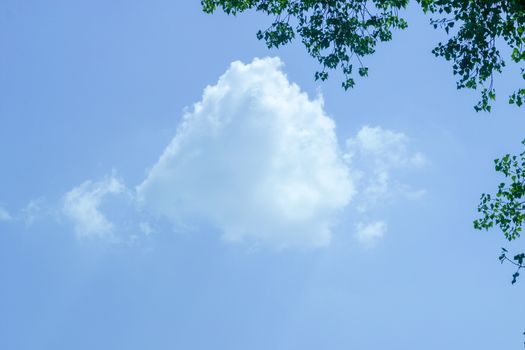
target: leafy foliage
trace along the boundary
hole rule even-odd
[[[490,101],[495,99],[494,72],[501,72],[506,63],[496,45],[500,41],[504,42],[512,49],[511,59],[518,64],[525,62],[525,1],[521,0],[418,0],[421,4],[424,11],[445,16],[438,19],[431,19],[431,24],[436,28],[443,28],[447,34],[455,27],[460,27],[446,43],[441,43],[432,51],[435,55],[453,62],[453,74],[459,76],[456,88],[482,89],[481,99],[475,107],[477,111],[485,110],[490,111]],[[515,91],[509,98],[509,103],[521,106],[525,101],[525,89],[521,88]],[[521,74],[525,80],[525,71],[522,67]]]
[[[323,69],[315,73],[316,80],[326,80],[330,69],[340,69],[344,75],[343,88],[348,89],[355,85],[354,74],[354,66],[358,65],[357,74],[363,77],[368,75],[368,67],[363,64],[362,58],[375,52],[378,43],[391,40],[395,29],[407,29],[407,23],[398,13],[408,5],[409,0],[201,0],[204,12],[211,13],[220,8],[228,14],[236,15],[250,9],[272,16],[274,21],[268,28],[257,33],[258,38],[265,41],[269,48],[282,46],[290,42],[299,35],[309,54],[318,60]],[[443,17],[430,20],[434,28],[442,28],[452,36],[447,42],[438,44],[432,53],[453,62],[453,73],[458,76],[457,88],[481,89],[481,99],[475,107],[477,111],[491,111],[491,101],[496,98],[494,83],[494,74],[502,71],[506,64],[496,45],[502,41],[512,50],[511,59],[518,64],[525,64],[525,0],[416,0],[422,7],[425,13],[436,14]],[[509,103],[521,106],[525,101],[525,88],[519,88],[510,96]],[[521,69],[521,75],[525,80],[525,69]]]
[[[503,263],[507,261],[516,266],[517,268],[515,272],[512,276],[512,280],[511,282],[512,284],[516,283],[517,279],[520,276],[519,271],[523,268],[525,268],[524,262],[525,256],[525,254],[523,253],[518,254],[514,256],[512,260],[506,256],[508,252],[505,248],[502,248],[502,252],[500,256],[499,257],[500,262]]]
[[[200,0],[204,11],[211,14],[219,7],[227,13],[235,15],[244,11],[251,9],[273,16],[274,20],[270,27],[257,33],[258,39],[264,40],[269,48],[277,48],[291,42],[298,33],[309,54],[318,60],[322,66],[322,70],[315,73],[315,80],[326,80],[328,76],[328,70],[340,68],[345,78],[341,85],[345,90],[355,86],[355,81],[353,77],[354,65],[358,67],[357,71],[358,75],[363,77],[368,75],[368,68],[362,63],[362,58],[375,52],[377,43],[391,40],[395,29],[405,29],[407,25],[406,21],[398,16],[399,11],[407,6],[409,0],[356,0],[350,1],[338,0]]]
[[[508,154],[501,158],[495,160],[495,170],[505,175],[506,181],[499,184],[497,193],[494,197],[489,194],[482,194],[480,203],[478,207],[478,212],[482,214],[481,218],[474,221],[474,227],[480,230],[484,229],[487,230],[495,226],[499,227],[507,240],[511,241],[519,238],[525,225],[525,151],[517,156]],[[507,257],[507,250],[502,247],[502,253],[499,258],[502,263],[507,261],[517,266],[517,271],[514,273],[512,283],[515,283],[521,268],[524,268],[525,254],[522,253],[515,255],[512,260]],[[525,146],[525,140],[521,143]]]

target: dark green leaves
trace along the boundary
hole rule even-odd
[[[480,203],[478,207],[478,212],[482,214],[481,218],[474,221],[474,227],[477,229],[488,229],[494,226],[498,226],[509,241],[513,240],[519,237],[523,229],[525,222],[525,151],[518,156],[512,156],[508,154],[501,158],[495,160],[495,170],[503,174],[506,181],[499,184],[498,189],[494,197],[489,194],[482,194]],[[523,143],[525,146],[525,139]]]
[[[352,69],[354,65],[358,66],[358,75],[363,77],[368,75],[368,69],[361,59],[376,52],[377,43],[392,40],[394,30],[407,28],[407,22],[399,16],[399,11],[407,6],[409,0],[226,0],[200,0],[204,11],[210,14],[220,8],[226,13],[234,15],[250,9],[272,16],[274,21],[268,28],[257,33],[258,38],[265,41],[268,47],[276,48],[289,43],[298,35],[308,51],[322,66],[322,70],[314,75],[316,79],[327,80],[329,70],[340,69],[344,76],[342,87],[348,89],[355,85]],[[451,37],[445,42],[439,43],[433,51],[434,55],[452,62],[453,74],[458,77],[457,89],[472,89],[481,91],[481,99],[474,108],[478,111],[490,111],[492,102],[496,97],[494,74],[502,71],[506,64],[497,46],[503,44],[511,49],[510,59],[517,64],[525,64],[525,0],[417,0],[425,13],[437,14],[439,18],[430,20],[434,28],[441,28]],[[525,101],[525,88],[519,88],[509,96],[509,103],[521,106]],[[525,80],[525,70],[520,74]]]
[[[512,276],[513,277],[511,283],[515,284],[519,275],[519,271],[523,268],[525,268],[524,262],[525,258],[525,253],[522,253],[514,256],[512,260],[507,257],[507,255],[508,251],[504,248],[502,248],[502,252],[498,259],[499,259],[501,263],[504,263],[505,261],[509,262],[517,267],[516,271],[515,272]]]
[[[521,0],[418,0],[424,11],[434,14],[439,14],[442,18],[431,20],[431,24],[436,28],[443,28],[448,35],[454,26],[458,27],[453,36],[446,43],[439,43],[432,53],[453,62],[453,74],[458,76],[457,89],[481,89],[481,99],[475,107],[476,111],[491,111],[491,101],[495,100],[494,74],[502,71],[506,64],[496,45],[503,42],[511,48],[511,59],[518,64],[525,62],[525,53],[524,49],[525,39],[525,2]],[[519,106],[523,104],[525,97],[525,89],[519,89],[510,96],[509,102]]]
[[[259,30],[257,33],[257,37],[259,40],[264,39],[269,49],[273,47],[277,48],[282,45],[289,43],[295,37],[295,33],[291,25],[287,23],[279,22],[274,22],[271,27],[264,31]]]
[[[257,1],[251,0],[235,0],[223,1],[205,0],[201,0],[201,4],[204,12],[209,13],[214,12],[217,8],[219,6],[228,14],[236,15],[237,13],[242,12],[254,6]]]
[[[504,175],[505,181],[499,184],[495,195],[486,194],[482,194],[478,210],[482,217],[474,221],[474,227],[480,230],[484,229],[487,230],[495,226],[499,227],[507,240],[511,241],[516,239],[520,236],[525,225],[525,151],[516,156],[508,154],[501,158],[495,160],[495,170]],[[498,259],[502,262],[507,261],[517,266],[519,270],[524,267],[525,254],[517,254],[511,260],[506,256],[507,250],[502,247],[502,253]],[[513,283],[515,283],[519,274],[517,271],[513,276]],[[521,143],[525,146],[525,140]]]
[[[408,0],[355,0],[351,1],[337,0],[201,0],[204,11],[211,14],[218,8],[229,14],[235,14],[251,9],[273,16],[273,22],[266,30],[260,30],[257,34],[258,39],[264,40],[269,48],[276,48],[286,44],[293,40],[298,33],[302,42],[311,56],[317,59],[322,66],[322,70],[315,73],[315,80],[326,80],[328,76],[328,71],[339,68],[344,75],[343,88],[348,89],[356,85],[353,76],[353,66],[358,65],[358,75],[364,77],[368,75],[368,67],[364,66],[361,58],[374,53],[378,43],[392,40],[392,31],[396,29],[405,29],[407,25],[406,21],[398,16],[398,12],[408,4]]]

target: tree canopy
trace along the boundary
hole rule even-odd
[[[367,56],[375,53],[378,43],[392,40],[394,31],[406,29],[409,24],[399,14],[409,5],[407,0],[200,0],[204,11],[210,14],[221,8],[227,14],[235,15],[251,9],[274,17],[268,28],[257,31],[257,39],[264,40],[269,48],[278,47],[288,44],[298,35],[310,55],[318,60],[322,68],[315,73],[315,80],[327,80],[330,70],[337,69],[345,75],[341,86],[346,90],[355,86],[355,72],[362,77],[368,75],[368,68],[363,59]],[[457,88],[481,90],[481,99],[474,108],[478,111],[491,111],[490,101],[495,99],[494,74],[502,72],[506,64],[497,45],[507,45],[511,51],[510,59],[520,65],[525,64],[525,0],[416,0],[425,13],[439,16],[429,21],[435,29],[441,28],[450,36],[447,42],[437,44],[433,51],[434,55],[452,62],[453,73],[457,78]],[[521,106],[525,101],[525,88],[518,88],[509,96],[509,103]],[[521,67],[521,77],[525,80],[525,68]]]

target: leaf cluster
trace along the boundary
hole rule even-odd
[[[443,28],[448,35],[453,28],[458,27],[453,36],[444,43],[439,43],[432,53],[453,63],[453,73],[458,77],[457,88],[481,89],[481,99],[475,107],[477,111],[491,111],[490,101],[495,100],[496,94],[494,86],[494,73],[501,73],[506,63],[496,45],[501,41],[510,47],[512,52],[511,59],[518,64],[525,63],[525,1],[521,0],[419,0],[425,12],[443,16],[438,19],[431,19],[431,24],[436,28]],[[521,106],[525,101],[525,89],[521,88],[516,90],[509,98],[509,103]],[[521,75],[525,80],[525,70],[521,69]]]
[[[474,228],[481,230],[487,230],[495,226],[499,227],[508,241],[511,241],[519,238],[525,225],[525,151],[517,155],[512,155],[508,154],[501,158],[495,160],[495,170],[504,175],[506,181],[499,183],[496,195],[482,194],[478,210],[482,217],[474,221]],[[506,261],[510,262],[518,267],[518,271],[514,274],[512,283],[516,283],[516,279],[519,275],[519,270],[524,267],[525,254],[522,253],[514,256],[512,260],[507,257],[507,250],[502,247],[502,253],[499,258],[502,263]],[[525,140],[521,143],[525,146]]]
[[[512,260],[506,256],[508,252],[505,248],[502,248],[502,251],[498,259],[499,259],[501,263],[504,263],[505,261],[509,262],[517,267],[515,272],[512,276],[512,280],[511,283],[514,284],[517,282],[517,278],[518,278],[520,274],[519,271],[523,268],[525,268],[524,259],[525,261],[525,253],[521,253],[514,256]]]
[[[227,14],[236,15],[247,10],[254,10],[273,17],[273,22],[267,29],[258,31],[257,38],[264,40],[269,48],[277,48],[290,42],[298,35],[311,56],[317,59],[323,68],[315,74],[315,80],[327,80],[329,70],[340,69],[344,76],[342,85],[345,90],[355,86],[354,66],[358,66],[357,73],[363,77],[368,75],[368,67],[363,64],[362,58],[375,52],[378,43],[392,40],[394,30],[407,28],[407,21],[399,16],[399,11],[408,6],[408,0],[201,0],[203,10],[210,14],[221,8]],[[497,45],[503,42],[511,49],[511,60],[519,64],[525,64],[525,0],[417,0],[424,12],[440,16],[430,20],[434,28],[442,28],[451,36],[446,42],[438,44],[433,50],[433,54],[452,62],[454,75],[458,76],[457,89],[481,89],[481,99],[474,108],[478,111],[491,111],[491,101],[495,100],[494,73],[501,73],[506,64]],[[509,103],[521,106],[525,101],[525,88],[518,88],[509,98]],[[525,68],[521,68],[521,75],[525,80]]]
[[[357,72],[360,77],[368,76],[368,67],[363,64],[362,58],[375,52],[378,43],[392,40],[394,29],[406,29],[407,21],[399,16],[399,11],[407,6],[409,0],[355,0],[351,1],[337,0],[200,0],[205,12],[212,13],[219,7],[228,14],[236,14],[251,9],[273,16],[273,22],[267,29],[258,31],[257,36],[259,40],[264,40],[269,48],[277,48],[290,42],[298,35],[310,55],[319,61],[323,69],[315,73],[315,80],[327,80],[329,70],[339,68],[345,76],[342,86],[345,90],[355,86],[354,71],[354,66],[357,66]]]
[[[495,196],[488,194],[482,194],[480,203],[478,207],[478,212],[482,214],[481,218],[473,222],[476,229],[489,229],[496,225],[501,229],[507,239],[511,241],[519,237],[522,231],[525,220],[525,152],[523,152],[518,156],[508,154],[501,158],[495,160],[495,170],[503,174],[506,178],[506,182],[501,182],[498,187],[498,190]],[[525,146],[525,139],[523,143]]]

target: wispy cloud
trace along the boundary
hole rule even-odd
[[[99,208],[102,202],[108,195],[122,193],[125,188],[121,181],[114,176],[116,175],[112,175],[98,182],[87,181],[69,191],[64,197],[63,204],[63,214],[73,222],[75,232],[79,237],[102,236],[106,236],[112,233],[114,226],[104,215]]]
[[[13,220],[11,215],[5,208],[1,207],[0,208],[0,222],[5,222]]]
[[[413,199],[421,198],[426,191],[422,189],[414,189],[410,186],[396,180],[394,175],[397,170],[416,169],[423,167],[428,162],[422,152],[411,151],[409,139],[404,133],[385,129],[381,127],[363,126],[355,137],[349,138],[346,142],[346,152],[344,158],[355,170],[354,177],[359,181],[360,194],[357,205],[359,210],[364,211],[390,198],[396,194],[401,194],[404,198]]]
[[[359,242],[365,246],[370,247],[376,244],[378,240],[380,240],[384,235],[387,229],[386,223],[382,221],[377,221],[375,222],[367,223],[359,222],[356,226],[356,238]]]
[[[154,233],[154,231],[150,224],[147,222],[140,222],[139,225],[140,230],[144,235],[148,236]]]
[[[419,152],[414,152],[409,149],[409,139],[404,133],[390,130],[379,127],[364,126],[359,131],[356,136],[348,139],[346,143],[348,153],[346,157],[351,159],[357,156],[367,157],[372,164],[377,168],[382,170],[387,169],[405,167],[421,167],[427,162],[423,154]]]
[[[37,220],[48,214],[50,209],[46,206],[45,201],[42,197],[38,199],[34,199],[30,200],[28,204],[21,210],[20,217],[24,222],[27,226],[31,226]]]

